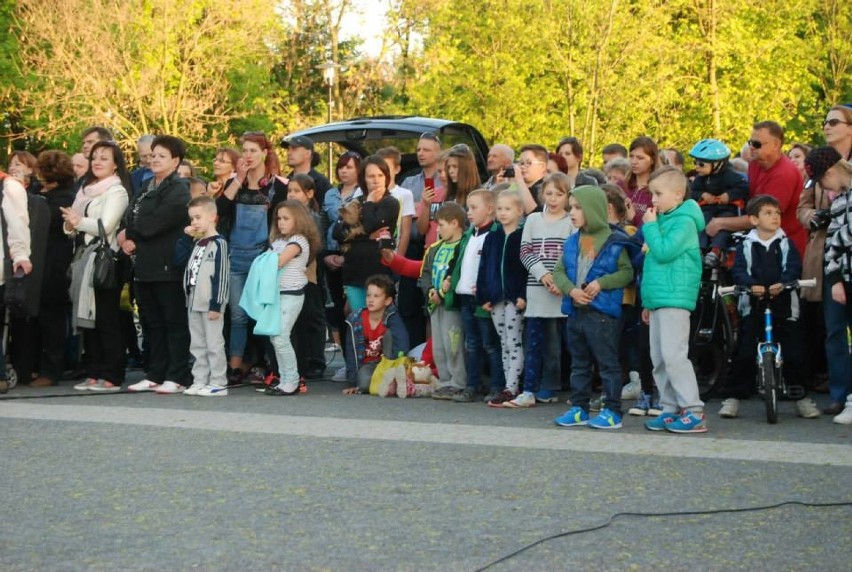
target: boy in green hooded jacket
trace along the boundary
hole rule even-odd
[[[622,376],[619,358],[619,344],[623,290],[633,279],[633,271],[627,249],[639,250],[639,244],[632,242],[625,232],[608,224],[606,193],[596,186],[582,186],[573,190],[569,201],[571,222],[579,231],[566,239],[562,256],[553,271],[554,282],[563,294],[562,312],[568,316],[566,323],[566,340],[572,359],[571,384],[573,408],[555,420],[556,424],[567,427],[587,425],[597,429],[619,429],[622,425],[621,388]],[[605,392],[605,405],[595,418],[589,419],[588,413],[591,396],[593,369],[596,364]]]
[[[694,310],[699,292],[702,270],[698,237],[705,224],[701,209],[693,199],[685,200],[688,182],[683,173],[672,167],[662,167],[651,176],[649,183],[653,206],[645,212],[642,229],[647,250],[645,258],[641,288],[643,307],[643,320],[650,325],[650,342],[654,378],[659,390],[663,413],[658,417],[645,423],[646,428],[653,431],[667,431],[677,433],[698,433],[707,431],[703,402],[700,398],[694,370],[688,356],[690,313]]]

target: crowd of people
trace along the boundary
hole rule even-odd
[[[19,382],[40,388],[58,384],[70,363],[80,375],[77,391],[122,391],[128,366],[144,369],[144,380],[125,386],[128,391],[226,397],[229,387],[250,383],[267,396],[306,394],[309,381],[326,378],[326,353],[343,350],[346,363],[329,378],[345,383],[345,394],[369,393],[382,363],[414,349],[434,374],[429,390],[396,380],[395,394],[516,409],[557,402],[559,391],[570,388],[570,409],[554,420],[560,426],[618,429],[626,414],[646,417],[646,429],[682,433],[706,432],[709,423],[689,356],[690,322],[703,274],[725,267],[735,283],[752,289],[739,300],[739,344],[732,370],[721,390],[721,418],[738,417],[740,401],[756,392],[754,348],[761,331],[753,317],[770,303],[784,355],[786,382],[831,395],[825,411],[836,423],[852,424],[852,361],[848,329],[852,323],[852,219],[848,194],[852,181],[852,106],[834,106],[823,123],[824,147],[785,142],[784,128],[772,121],[755,122],[748,142],[734,155],[724,142],[705,138],[689,149],[690,171],[678,149],[661,149],[650,136],[603,147],[601,170],[585,166],[582,142],[567,136],[551,150],[540,144],[491,146],[487,156],[488,179],[482,182],[474,153],[463,143],[443,150],[439,133],[423,133],[415,147],[419,170],[401,177],[402,153],[392,146],[365,157],[347,151],[334,162],[335,185],[316,170],[319,157],[310,138],[296,135],[285,142],[287,167],[283,169],[276,148],[263,132],[245,132],[238,148],[218,148],[208,182],[187,159],[184,141],[171,135],[141,136],[134,171],[106,128],[85,129],[80,153],[15,151],[3,176],[1,298],[9,307],[9,364],[0,368],[0,391],[9,390],[13,371]],[[36,312],[12,305],[12,294],[38,274]],[[801,418],[819,418],[822,413],[807,395],[794,403]],[[800,290],[785,287],[799,278],[816,278],[818,286]],[[49,207],[49,221],[32,214],[38,200]],[[133,319],[136,306],[142,333],[140,345]],[[46,242],[44,261],[33,255]]]

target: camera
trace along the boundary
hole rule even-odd
[[[378,238],[378,245],[379,249],[386,249],[393,250],[396,246],[393,238],[388,237],[386,238]]]
[[[503,169],[503,177],[507,179],[511,179],[515,177],[515,171],[514,166],[510,166]]]
[[[815,212],[812,219],[809,222],[810,231],[815,231],[827,228],[829,225],[831,218],[830,209],[820,209]]]

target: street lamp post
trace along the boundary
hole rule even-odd
[[[333,93],[333,89],[335,81],[338,64],[330,60],[316,67],[322,70],[323,78],[328,90],[327,122],[332,123],[332,113],[334,105]],[[332,143],[328,142],[328,162],[329,180],[331,181],[333,177],[333,154]]]

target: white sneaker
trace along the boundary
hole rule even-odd
[[[839,424],[852,425],[852,400],[847,400],[844,410],[833,418],[833,422]]]
[[[502,403],[504,408],[525,408],[534,407],[536,404],[535,395],[530,392],[523,392],[513,400]]]
[[[738,416],[739,400],[734,398],[729,398],[722,401],[722,406],[719,411],[719,416],[725,418],[735,418]]]
[[[111,382],[102,379],[98,379],[94,385],[89,386],[89,390],[95,392],[117,392],[121,390],[121,385],[116,385]]]
[[[347,381],[346,366],[342,366],[344,367],[339,368],[332,377],[332,381],[339,382]]]
[[[636,400],[642,392],[641,383],[638,372],[632,370],[629,374],[629,383],[622,388],[621,399],[625,401]]]
[[[206,384],[200,383],[193,383],[190,387],[185,389],[183,393],[184,395],[195,396],[199,395],[199,391],[205,387],[206,387]]]
[[[161,386],[160,384],[146,379],[143,380],[134,384],[129,385],[127,389],[130,391],[139,392],[154,391]]]
[[[88,378],[81,382],[73,386],[75,390],[85,391],[89,390],[97,384],[99,380],[92,378]]]
[[[164,381],[164,382],[155,389],[154,388],[155,393],[160,394],[175,394],[184,393],[185,387],[172,381]]]
[[[220,386],[212,385],[208,385],[196,391],[198,396],[211,397],[220,397],[228,395],[228,388]]]
[[[796,401],[796,409],[799,416],[808,419],[814,419],[820,417],[820,412],[813,400],[809,398],[804,398]]]

